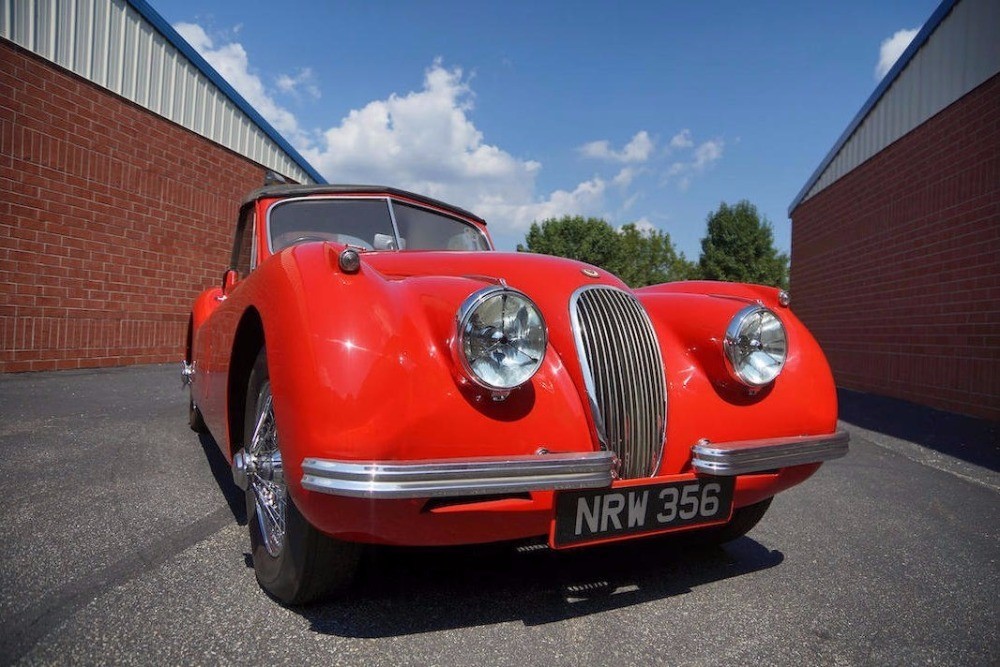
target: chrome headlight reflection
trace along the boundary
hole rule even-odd
[[[787,356],[787,343],[785,331],[781,322],[773,312],[760,306],[749,306],[739,311],[733,318],[728,326],[724,343],[725,354],[731,372],[736,379],[751,387],[762,387],[773,381],[781,372]]]
[[[526,383],[535,373],[541,365],[547,345],[546,327],[540,311],[526,295],[503,286],[491,286],[478,291],[469,296],[458,311],[458,323],[457,354],[465,371],[473,381],[488,389],[506,391]]]

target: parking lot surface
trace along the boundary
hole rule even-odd
[[[899,437],[850,425],[852,440],[849,457],[826,464],[811,480],[777,497],[767,516],[748,536],[721,548],[697,548],[657,539],[567,553],[500,545],[446,549],[376,549],[369,552],[357,585],[348,598],[301,609],[285,609],[264,595],[254,580],[241,497],[212,441],[189,431],[177,366],[173,365],[0,376],[0,470],[7,485],[0,520],[4,533],[0,589],[0,663],[497,665],[912,664],[1000,665],[1000,569],[1000,477],[979,455],[963,460]],[[986,430],[990,442],[958,444],[970,451],[996,450],[995,431]]]

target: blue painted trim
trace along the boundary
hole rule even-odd
[[[790,218],[793,211],[803,200],[853,134],[872,110],[917,52],[922,47],[959,0],[943,0],[880,83],[825,157],[788,208],[788,214]]]
[[[256,124],[312,178],[319,184],[328,183],[283,136],[254,109],[182,36],[145,0],[125,0],[193,64],[243,112]]]

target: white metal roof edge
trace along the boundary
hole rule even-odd
[[[807,195],[865,119],[872,111],[887,91],[916,54],[920,50],[940,24],[956,5],[959,0],[943,0],[876,88],[868,99],[804,185],[788,208],[788,217],[803,202]]]
[[[203,74],[244,113],[300,167],[318,184],[326,184],[326,179],[267,121],[249,103],[145,0],[125,0],[138,12],[197,68]]]

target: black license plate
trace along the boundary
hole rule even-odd
[[[551,545],[556,548],[615,538],[660,532],[682,527],[725,522],[731,515],[733,499],[734,477],[718,477],[663,483],[655,483],[606,489],[557,492],[555,503],[555,521],[550,540]]]

